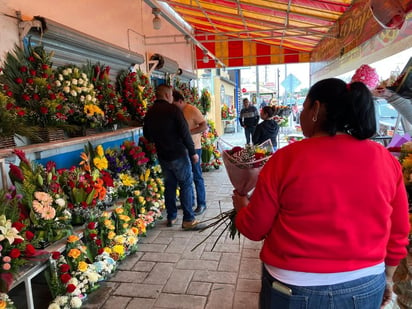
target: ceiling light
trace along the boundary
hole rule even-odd
[[[152,23],[153,21],[153,27],[155,30],[159,30],[161,27],[161,20],[159,16],[161,12],[160,13],[160,9],[156,8],[154,8],[152,9],[152,13],[154,16]]]
[[[203,50],[203,56],[204,54],[202,61],[203,59],[203,63],[208,63],[209,62],[209,58],[206,50]]]

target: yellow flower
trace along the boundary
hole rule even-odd
[[[126,174],[119,174],[119,177],[122,182],[123,185],[128,186],[133,186],[135,185],[137,181],[132,177]]]
[[[111,215],[111,213],[106,211],[102,213],[102,217],[104,217],[109,218]]]
[[[70,235],[69,237],[68,235],[67,242],[71,243],[75,242],[79,240],[79,237],[75,235]]]
[[[122,214],[124,211],[125,210],[121,207],[119,207],[115,209],[115,212],[118,214]]]
[[[146,209],[144,208],[140,208],[140,214],[145,214],[146,213]]]
[[[142,193],[138,190],[135,190],[134,193],[135,196],[140,196],[141,194]]]
[[[76,259],[81,255],[81,251],[77,249],[70,249],[69,253],[68,251],[68,256],[73,258]]]
[[[114,240],[116,243],[117,244],[123,244],[125,242],[125,238],[123,236],[119,235],[115,237]]]
[[[112,249],[114,253],[118,253],[120,255],[124,255],[124,246],[122,245],[114,245]]]
[[[133,234],[138,235],[139,231],[136,227],[131,227],[131,232],[132,230]]]
[[[101,158],[97,157],[93,159],[93,162],[96,167],[98,170],[107,169],[108,167],[108,162],[106,158],[104,157]]]
[[[130,245],[132,245],[136,244],[137,240],[135,237],[130,237],[130,235],[127,239],[127,243]]]
[[[105,251],[103,252],[110,253],[108,254],[112,253],[112,252],[111,248],[107,247],[106,246],[103,250]]]
[[[84,261],[80,261],[78,265],[78,270],[82,272],[85,272],[87,269],[88,268],[88,264],[85,262]]]
[[[106,219],[105,221],[104,219],[104,224],[108,229],[110,225],[111,226],[113,224],[111,220],[110,219]]]
[[[119,219],[126,222],[130,221],[130,217],[125,215],[119,215]]]
[[[128,228],[129,224],[127,223],[125,223],[121,226],[124,228]]]
[[[139,196],[138,198],[138,202],[142,204],[143,205],[146,203],[145,198],[143,196]]]
[[[108,234],[108,236],[107,236],[109,240],[112,240],[116,235],[116,233],[112,231],[111,230]]]
[[[4,309],[7,308],[7,304],[6,301],[2,300],[0,300],[0,309]]]
[[[104,157],[104,151],[102,145],[98,145],[96,148],[96,152],[99,157]]]

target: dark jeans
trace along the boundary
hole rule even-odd
[[[260,294],[260,309],[270,309],[274,308],[283,309],[302,309],[300,308],[310,309],[379,309],[383,298],[386,281],[384,273],[365,277],[359,279],[337,284],[318,286],[308,286],[302,287],[282,283],[292,290],[292,294],[288,295],[272,287],[273,281],[278,281],[271,276],[263,265],[262,274],[262,286]]]
[[[201,162],[202,149],[196,149],[196,153],[197,153],[199,157],[199,162],[195,163],[192,162],[193,180],[195,185],[196,197],[196,202],[198,207],[202,207],[206,206],[206,194],[205,189],[204,180],[202,175]],[[193,195],[193,202],[194,200],[194,193]],[[193,204],[194,206],[194,201]]]
[[[177,217],[176,194],[178,184],[180,188],[180,201],[183,212],[183,221],[191,221],[195,219],[194,213],[192,208],[193,194],[193,189],[192,185],[193,181],[191,163],[188,156],[185,156],[172,161],[166,161],[159,159],[159,162],[161,166],[164,179],[165,191],[164,195],[165,197],[165,203],[167,211],[167,219],[172,220]]]
[[[246,139],[246,143],[249,144],[251,143],[253,134],[254,134],[256,128],[254,125],[253,127],[245,126],[244,129]]]

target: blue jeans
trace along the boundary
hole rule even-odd
[[[251,143],[252,137],[255,131],[256,127],[253,127],[245,126],[244,129],[246,139],[246,143],[249,144]]]
[[[278,308],[279,309],[338,309],[379,309],[382,302],[386,281],[384,273],[365,277],[359,279],[337,284],[318,286],[307,286],[303,287],[286,284],[284,284],[292,290],[292,295],[288,295],[272,288],[273,281],[278,281],[271,276],[263,265],[262,274],[262,286],[260,294],[260,309]]]
[[[161,166],[164,179],[165,190],[164,194],[168,220],[173,220],[177,217],[176,194],[177,187],[180,186],[180,202],[183,212],[183,221],[191,221],[195,219],[194,213],[192,208],[193,194],[193,190],[192,186],[193,180],[191,164],[188,156],[185,156],[172,161],[166,161],[159,159],[159,162]]]
[[[202,207],[206,206],[206,194],[205,189],[204,180],[202,175],[201,162],[202,149],[196,149],[196,153],[197,153],[199,157],[199,162],[195,163],[192,162],[193,180],[195,185],[197,206]],[[193,195],[193,206],[194,204],[194,193]]]

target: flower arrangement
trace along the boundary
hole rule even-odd
[[[190,87],[188,83],[182,83],[178,78],[175,82],[175,88],[179,89],[183,95],[184,97],[185,102],[192,105],[196,107],[203,113],[204,111],[203,107],[199,99],[198,87]]]
[[[105,115],[106,119],[107,126],[111,128],[118,124],[128,123],[130,119],[130,116],[127,110],[126,106],[123,105],[121,96],[116,92],[114,86],[110,82],[109,75],[110,71],[110,67],[102,65],[97,64],[92,67],[93,72],[93,76],[92,81],[94,88],[96,92],[96,96]]]
[[[29,220],[30,227],[35,235],[32,243],[39,248],[43,247],[49,243],[60,239],[66,236],[71,229],[70,221],[71,217],[67,209],[66,198],[64,191],[59,182],[58,175],[55,168],[55,163],[51,162],[44,167],[36,162],[29,161],[23,151],[15,149],[14,152],[20,160],[19,166],[10,163],[10,170],[9,175],[19,194],[23,196],[22,204],[24,207],[21,212],[21,215]]]
[[[154,95],[154,91],[151,89],[151,94],[145,93],[145,88],[149,89],[149,82],[147,77],[140,71],[136,72],[124,72],[120,74],[117,82],[118,84],[119,91],[122,97],[123,102],[127,109],[131,117],[131,119],[141,124],[148,108],[148,101],[153,100],[149,95]]]
[[[93,85],[87,76],[87,74],[79,68],[73,65],[59,67],[57,72],[58,76],[56,83],[59,89],[63,95],[69,107],[69,119],[70,123],[83,127],[92,128],[101,128],[105,123],[105,116],[103,110],[99,107],[99,103],[96,97],[96,93]]]
[[[230,107],[225,104],[223,104],[221,110],[221,116],[222,120],[230,120],[235,118],[236,117],[236,113],[234,107],[232,106]]]
[[[374,68],[373,68],[368,65],[364,64],[359,67],[355,72],[351,79],[351,83],[354,82],[361,82],[363,83],[371,90],[375,89],[379,82],[379,76]]]
[[[201,95],[199,100],[199,104],[201,108],[202,109],[198,109],[203,113],[201,114],[205,115],[210,111],[211,105],[211,96],[209,91],[205,88],[203,90],[202,88]]]
[[[219,169],[222,164],[220,151],[216,148],[215,141],[217,140],[218,136],[214,123],[212,121],[208,121],[208,130],[202,133],[201,138],[202,153],[201,160],[201,167],[204,172],[210,171],[211,168]]]
[[[16,47],[13,52],[7,53],[1,78],[1,82],[7,86],[6,90],[9,96],[14,98],[17,106],[26,109],[28,123],[34,126],[45,127],[63,127],[67,124],[69,108],[65,103],[64,96],[58,86],[58,81],[55,80],[55,72],[52,68],[52,61],[53,53],[47,53],[42,46],[37,46],[24,49]]]
[[[10,299],[8,295],[4,293],[0,293],[0,308],[9,309],[14,309],[16,308],[13,301]]]
[[[150,142],[143,136],[141,136],[140,138],[139,136],[139,141],[138,145],[140,146],[142,150],[145,154],[145,157],[149,158],[147,163],[149,167],[154,166],[158,164],[157,152],[156,149],[155,144]]]

